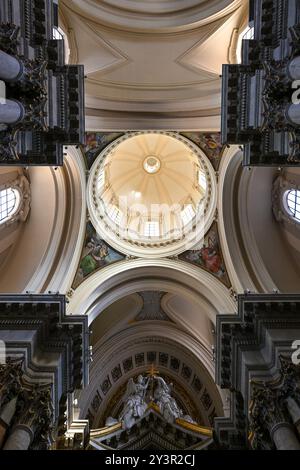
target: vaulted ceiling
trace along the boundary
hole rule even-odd
[[[231,1],[197,1],[193,0],[153,2],[125,0],[119,3],[113,0],[103,1],[90,0],[86,1],[69,0],[61,2],[61,24],[68,36],[71,49],[71,62],[85,64],[86,86],[87,126],[89,130],[99,129],[155,129],[160,128],[213,130],[219,128],[220,88],[220,76],[222,63],[227,63],[232,40],[244,17],[247,5],[239,0]]]

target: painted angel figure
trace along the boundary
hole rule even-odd
[[[149,384],[149,378],[148,380],[141,375],[139,375],[135,383],[132,378],[128,381],[127,386],[126,393],[123,400],[124,402],[124,407],[119,417],[119,421],[121,421],[124,428],[129,429],[133,426],[138,419],[143,416],[147,408],[147,405],[145,399],[146,392]]]

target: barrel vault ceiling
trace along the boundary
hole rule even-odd
[[[61,11],[62,25],[68,33],[71,50],[71,63],[84,63],[86,76],[86,92],[87,126],[89,130],[108,129],[127,129],[129,121],[132,128],[161,128],[214,130],[219,128],[220,100],[220,76],[222,63],[228,62],[228,55],[234,32],[240,27],[245,11],[245,1],[242,6],[239,1],[229,2],[230,6],[209,17],[195,23],[183,24],[186,12],[169,12],[170,23],[175,14],[178,14],[177,26],[151,30],[141,27],[141,11],[135,26],[128,29],[117,21],[125,13],[115,14],[114,20],[106,21],[93,15],[93,1],[83,2],[69,1],[61,1]],[[112,2],[98,2],[97,6],[104,4]],[[157,21],[162,17],[157,13]],[[156,24],[153,18],[151,25]]]

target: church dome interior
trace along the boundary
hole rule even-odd
[[[92,168],[88,185],[88,203],[90,215],[98,233],[105,233],[108,241],[122,251],[134,251],[135,247],[143,255],[153,254],[166,255],[161,248],[182,251],[182,243],[191,246],[203,235],[213,213],[214,195],[214,173],[209,162],[200,150],[191,142],[176,133],[141,132],[124,135],[105,148],[104,152],[99,155]]]

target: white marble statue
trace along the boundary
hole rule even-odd
[[[147,409],[148,402],[153,400],[158,405],[160,412],[166,421],[173,424],[177,418],[181,418],[192,423],[195,423],[189,415],[184,415],[183,411],[178,406],[175,399],[171,395],[172,387],[172,383],[168,385],[164,379],[153,374],[148,379],[139,374],[136,383],[132,378],[128,381],[125,395],[123,399],[124,406],[119,416],[118,420],[111,417],[108,417],[106,421],[106,426],[111,426],[121,421],[123,429],[129,429],[135,424],[137,420],[143,417]],[[152,385],[152,390],[146,401],[146,395],[150,380]],[[153,395],[153,386],[156,381],[155,391]]]
[[[127,386],[126,393],[123,400],[124,402],[124,407],[119,417],[119,421],[121,421],[124,429],[130,429],[134,425],[137,420],[143,416],[147,408],[145,397],[149,382],[150,379],[147,379],[141,375],[139,375],[135,383],[132,378],[128,381]]]
[[[155,389],[154,396],[155,401],[159,407],[161,415],[162,414],[168,423],[172,423],[178,418],[183,417],[183,412],[178,406],[175,399],[171,396],[172,384],[168,385],[163,378],[154,375],[154,379],[157,381],[157,385]]]

